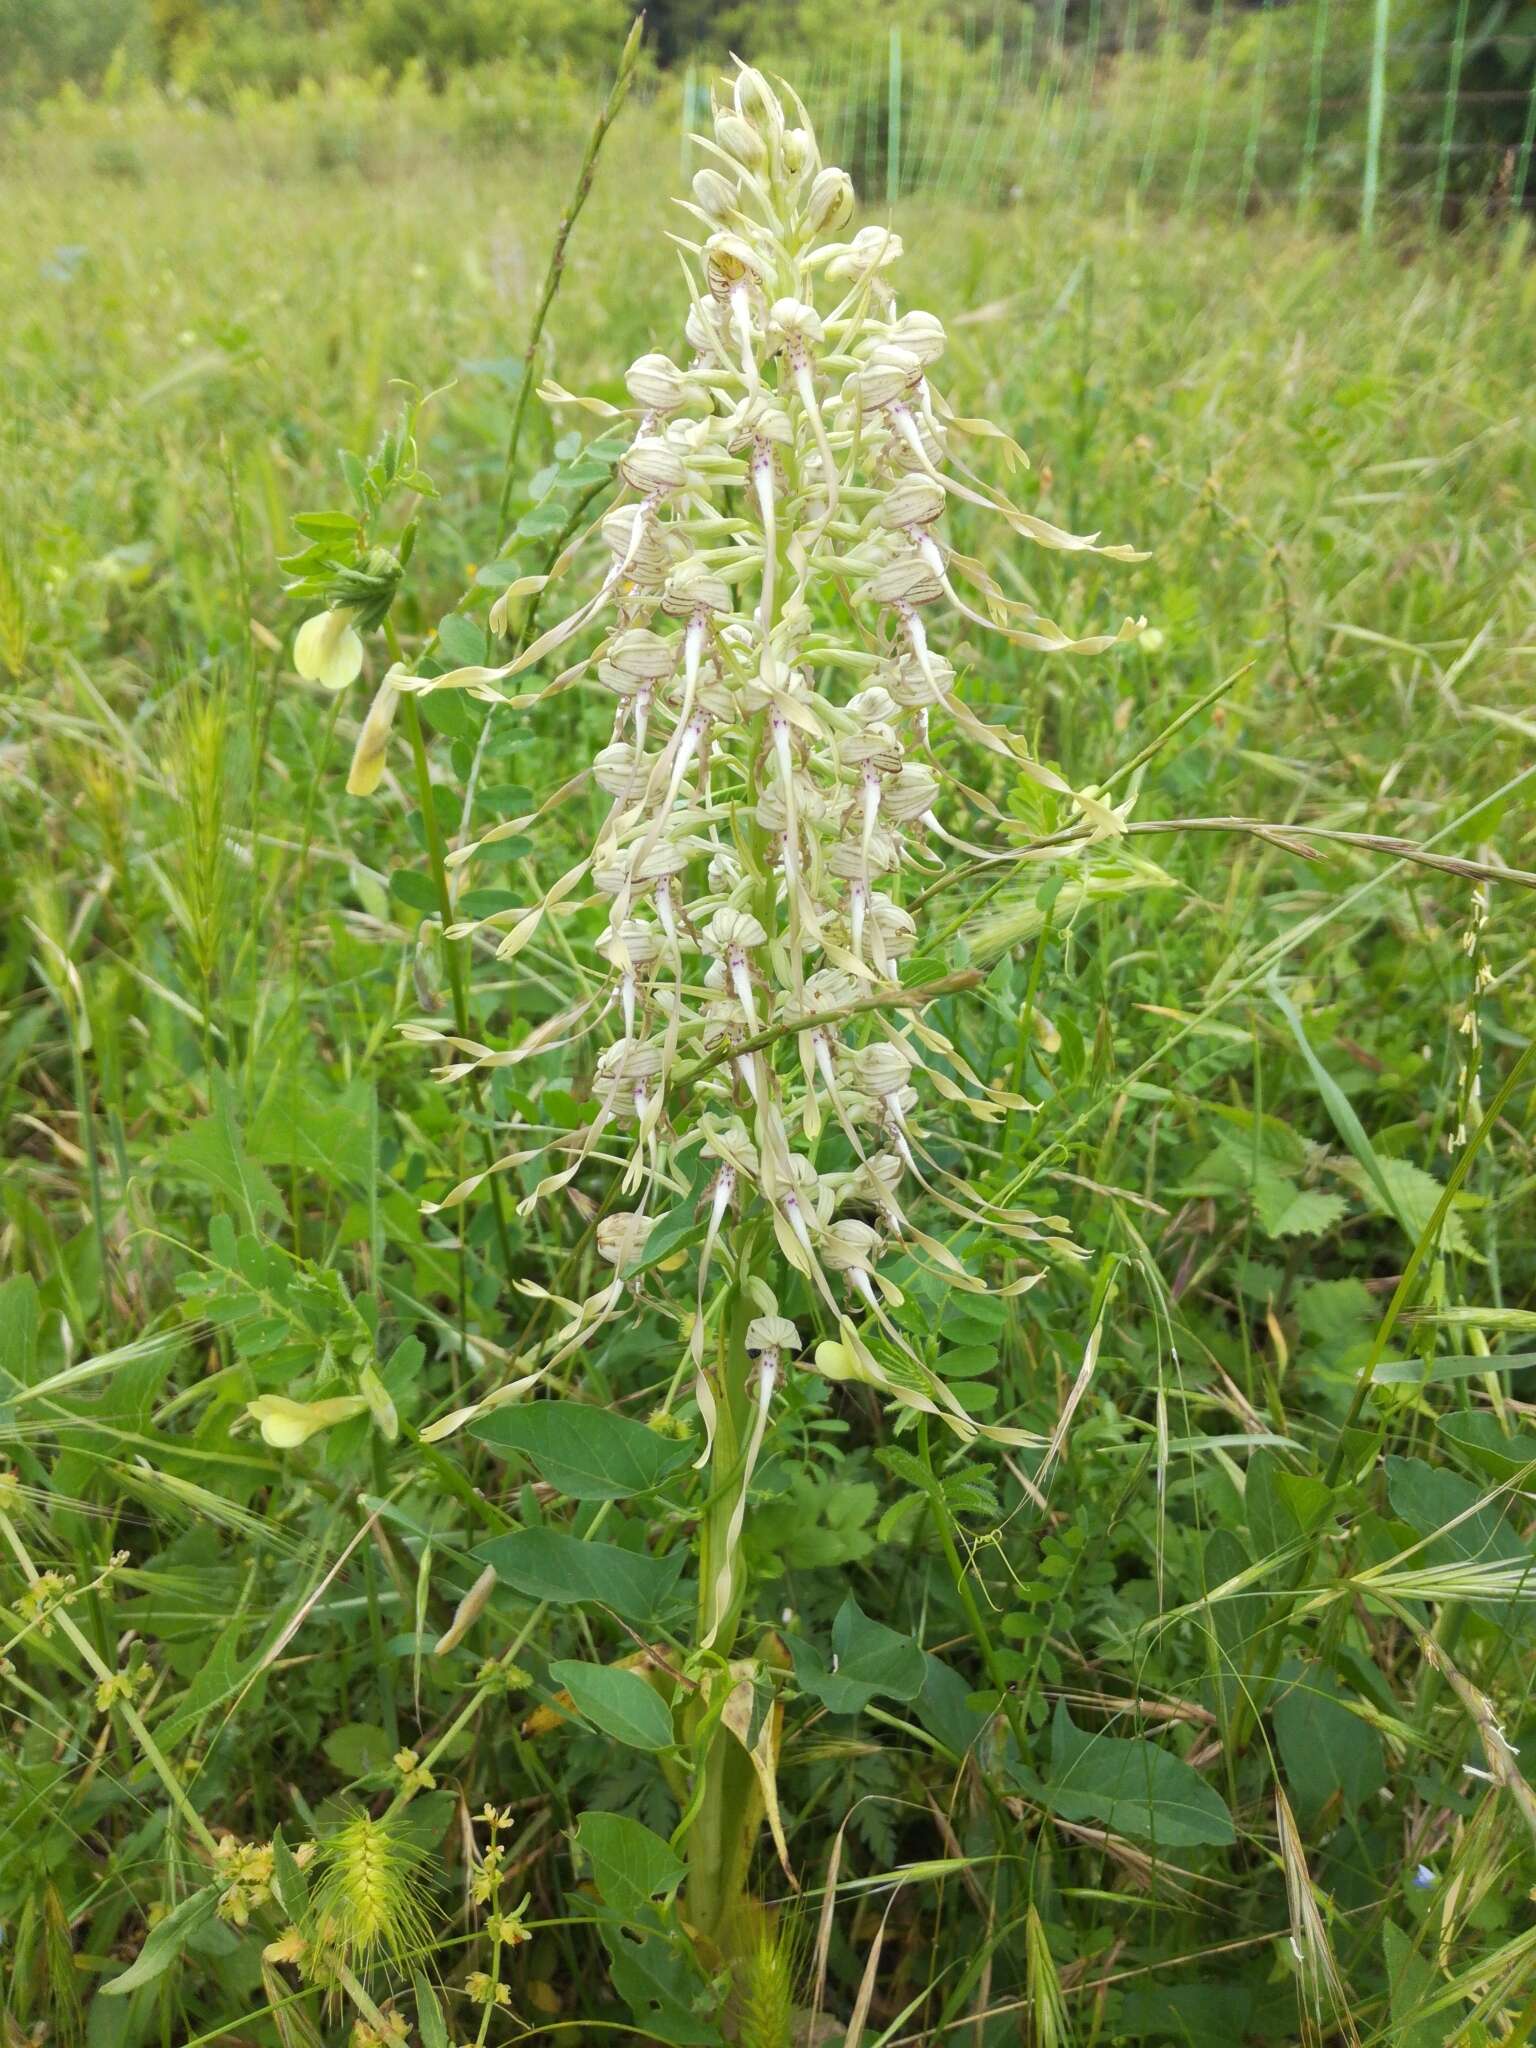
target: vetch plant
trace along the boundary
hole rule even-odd
[[[532,1390],[628,1309],[647,1273],[691,1250],[692,1278],[677,1306],[681,1378],[689,1376],[703,1435],[698,1638],[683,1721],[695,1771],[679,1839],[689,1858],[688,1919],[712,1951],[740,1952],[741,1818],[721,1811],[728,1781],[752,1783],[721,1713],[742,1674],[732,1663],[745,1589],[740,1547],[751,1485],[786,1375],[799,1368],[871,1387],[903,1417],[934,1418],[961,1438],[1045,1447],[1031,1431],[979,1421],[925,1358],[890,1263],[963,1292],[1020,1295],[1038,1280],[1043,1258],[1074,1255],[1052,1222],[982,1193],[928,1141],[933,1108],[991,1127],[1029,1105],[1006,1083],[976,1072],[930,1009],[981,978],[915,974],[925,935],[908,902],[943,876],[951,852],[982,859],[964,815],[991,803],[961,780],[947,734],[1045,789],[1084,847],[1122,831],[1123,811],[1034,758],[1019,734],[979,715],[939,643],[956,623],[1037,652],[1097,654],[1137,636],[1143,620],[1078,639],[1034,611],[946,539],[946,516],[957,503],[994,516],[1006,534],[1052,550],[1140,559],[1019,509],[971,467],[978,443],[1024,462],[1006,433],[951,409],[932,378],[946,339],[935,315],[899,306],[892,279],[902,242],[887,226],[850,227],[855,198],[846,173],[823,165],[800,103],[743,66],[720,103],[690,201],[684,361],[649,352],[629,368],[631,438],[618,461],[619,497],[591,531],[608,563],[587,599],[503,663],[388,678],[397,693],[460,691],[522,715],[580,686],[612,701],[611,737],[561,798],[592,784],[607,803],[589,850],[534,902],[449,926],[449,940],[500,930],[499,958],[514,959],[543,927],[595,901],[606,909],[591,988],[558,1017],[504,1050],[424,1022],[412,1034],[451,1052],[445,1076],[475,1075],[588,1039],[598,1040],[591,1120],[550,1151],[520,1146],[428,1207],[451,1209],[494,1174],[543,1165],[519,1206],[525,1216],[573,1187],[601,1202],[594,1242],[609,1276],[524,1349],[508,1382],[425,1432],[437,1438]],[[1010,1247],[1009,1271],[977,1270],[939,1233]],[[498,632],[549,578],[520,578],[491,612]],[[537,825],[530,812],[448,857],[458,869],[489,843]],[[560,656],[565,665],[540,689],[513,693],[507,682]],[[617,419],[615,408],[548,386],[545,398]]]

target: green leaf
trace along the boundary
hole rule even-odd
[[[1272,1451],[1264,1450],[1250,1458],[1245,1496],[1248,1525],[1256,1557],[1285,1550],[1323,1525],[1332,1507],[1333,1494],[1319,1478],[1289,1472]]]
[[[1517,1431],[1505,1436],[1497,1417],[1488,1411],[1473,1411],[1444,1416],[1437,1424],[1439,1435],[1453,1446],[1464,1461],[1499,1485],[1531,1471],[1536,1465],[1536,1435]],[[1481,1360],[1484,1370],[1499,1361]]]
[[[413,1974],[412,1987],[416,2002],[417,2026],[422,2038],[422,2048],[449,2048],[449,2034],[440,2003],[428,1980],[419,1974]]]
[[[452,611],[440,620],[437,628],[439,650],[451,668],[481,666],[486,662],[488,641],[484,623]]]
[[[37,1339],[40,1316],[40,1296],[31,1275],[19,1274],[0,1285],[0,1379],[8,1378],[16,1386],[30,1385],[36,1373]]]
[[[1272,975],[1267,985],[1268,994],[1284,1018],[1305,1061],[1335,1129],[1358,1161],[1360,1170],[1385,1213],[1394,1216],[1412,1244],[1419,1234],[1397,1203],[1395,1192],[1385,1169],[1391,1162],[1383,1161],[1376,1152],[1346,1095],[1313,1050],[1298,1012],[1280,986],[1277,975]]]
[[[603,1900],[627,1921],[642,1916],[653,1900],[674,1895],[685,1873],[685,1866],[667,1842],[639,1822],[619,1814],[589,1811],[582,1816],[574,1835],[575,1846],[589,1864],[593,1880]]]
[[[349,1779],[367,1777],[389,1768],[394,1748],[384,1730],[375,1724],[345,1723],[330,1733],[323,1742],[324,1753],[336,1769]]]
[[[525,858],[533,852],[533,841],[525,835],[514,834],[506,838],[476,847],[475,860],[481,863],[502,863]]]
[[[1411,1561],[1413,1565],[1441,1566],[1474,1561],[1485,1563],[1530,1561],[1532,1554],[1500,1511],[1498,1502],[1484,1500],[1485,1488],[1419,1459],[1389,1457],[1386,1461],[1389,1500],[1394,1513],[1427,1540]],[[1517,1603],[1494,1601],[1469,1602],[1474,1612],[1510,1628],[1517,1623]]]
[[[1387,1192],[1385,1200],[1373,1186],[1361,1186],[1375,1206],[1394,1216],[1413,1243],[1423,1236],[1444,1191],[1442,1183],[1424,1169],[1405,1159],[1386,1157],[1378,1161]],[[1467,1236],[1463,1220],[1454,1206],[1448,1209],[1440,1228],[1440,1242],[1444,1248],[1464,1256],[1478,1257]],[[1345,1177],[1358,1178],[1347,1168]]]
[[[273,1889],[282,1911],[294,1925],[303,1925],[309,1915],[310,1895],[307,1881],[302,1870],[285,1840],[279,1826],[272,1838],[274,1861]]]
[[[1335,1676],[1321,1663],[1308,1664],[1275,1701],[1273,1719],[1281,1760],[1298,1816],[1307,1827],[1318,1822],[1331,1799],[1338,1797],[1354,1809],[1373,1797],[1385,1782],[1382,1744],[1375,1730],[1344,1704],[1345,1696]]]
[[[495,1411],[472,1425],[472,1434],[498,1451],[520,1453],[532,1462],[540,1477],[570,1499],[585,1501],[616,1500],[651,1490],[687,1459],[690,1446],[662,1436],[631,1418],[575,1401],[543,1400]]]
[[[184,1899],[151,1929],[137,1957],[120,1975],[101,1985],[101,1996],[124,1996],[156,1980],[180,1957],[192,1937],[212,1918],[218,1898],[218,1886],[208,1885]]]
[[[320,511],[294,515],[293,525],[300,533],[313,540],[332,540],[350,544],[355,543],[358,537],[358,522],[355,515],[340,511]]]
[[[549,1666],[550,1682],[568,1692],[578,1711],[597,1728],[628,1746],[655,1751],[670,1747],[673,1740],[671,1712],[654,1688],[633,1671],[579,1661],[559,1660]]]
[[[256,1226],[261,1213],[283,1214],[283,1204],[267,1175],[246,1156],[235,1114],[233,1089],[227,1077],[215,1070],[212,1086],[214,1106],[210,1114],[174,1134],[161,1153],[161,1169],[201,1181],[211,1187]]]
[[[1064,1705],[1058,1704],[1052,1727],[1050,1778],[1044,1790],[1047,1805],[1066,1820],[1097,1822],[1114,1833],[1172,1848],[1200,1845],[1227,1846],[1236,1839],[1231,1816],[1221,1796],[1188,1763],[1146,1738],[1125,1739],[1083,1732],[1074,1725]]]
[[[919,1644],[865,1615],[850,1594],[841,1605],[832,1627],[833,1659],[825,1659],[819,1647],[790,1636],[796,1678],[801,1688],[837,1714],[857,1713],[878,1695],[911,1701],[922,1690],[927,1676],[927,1661]]]
[[[1298,1189],[1285,1182],[1273,1184],[1266,1182],[1256,1190],[1255,1207],[1262,1228],[1270,1238],[1318,1235],[1330,1228],[1346,1213],[1347,1205],[1344,1198],[1335,1193],[1314,1189]]]
[[[1423,1954],[1413,1938],[1389,1921],[1382,1926],[1383,1951],[1388,1979],[1392,2042],[1395,2048],[1446,2048],[1449,2014],[1426,2010],[1440,1988],[1439,1973],[1430,1958]]]
[[[430,876],[413,869],[396,869],[389,876],[389,893],[399,902],[414,910],[427,915],[437,915],[440,911],[439,897],[435,884]]]
[[[684,1559],[681,1550],[660,1558],[606,1544],[584,1542],[574,1536],[548,1529],[529,1529],[490,1539],[473,1553],[478,1559],[493,1566],[500,1581],[529,1597],[559,1605],[589,1603],[606,1607],[630,1621],[647,1622],[674,1605]]]

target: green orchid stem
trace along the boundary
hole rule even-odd
[[[746,1353],[746,1329],[754,1311],[745,1289],[751,1266],[751,1244],[744,1242],[721,1323],[717,1359],[717,1416],[710,1468],[710,1489],[699,1527],[700,1599],[698,1632],[701,1641],[713,1632],[708,1652],[712,1675],[702,1680],[683,1714],[684,1745],[694,1761],[693,1789],[678,1831],[688,1870],[684,1917],[713,1956],[730,1963],[744,1953],[754,1922],[746,1885],[761,1814],[752,1764],[740,1742],[720,1722],[733,1681],[728,1667],[743,1604],[745,1575],[739,1559],[729,1557],[730,1525],[746,1476],[743,1451],[751,1424],[751,1368]],[[715,1602],[719,1576],[728,1562],[733,1567],[729,1593],[717,1614]]]
[[[419,707],[415,695],[406,691],[401,698],[402,713],[414,764],[429,865],[437,894],[442,952],[450,985],[456,1029],[461,1037],[470,1037],[470,1018],[465,958],[458,945],[447,937],[454,913],[446,865],[446,845],[436,807]],[[504,1191],[494,1168],[496,1155],[490,1132],[482,1129],[481,1142],[494,1211],[498,1244],[507,1280],[513,1279],[514,1257]],[[393,623],[386,618],[384,630],[392,661],[404,665],[404,656]],[[471,1094],[476,1113],[484,1113],[486,1104],[479,1073],[470,1076]]]

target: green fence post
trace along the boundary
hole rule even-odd
[[[1316,0],[1309,81],[1309,95],[1302,165],[1297,196],[1299,213],[1305,213],[1310,196],[1314,163],[1319,135],[1322,91],[1329,12],[1328,0]]]
[[[894,24],[889,31],[887,93],[887,204],[893,208],[900,195],[902,154],[902,83],[901,30]]]
[[[1368,119],[1361,205],[1361,235],[1368,242],[1373,234],[1379,185],[1381,149],[1384,120],[1386,56],[1390,23],[1390,0],[1375,0],[1368,110]]]
[[[1216,89],[1216,74],[1222,28],[1222,0],[1213,0],[1206,31],[1207,70],[1180,210],[1187,213],[1193,204],[1201,177]]]
[[[1258,54],[1255,60],[1254,92],[1249,132],[1244,152],[1236,211],[1239,218],[1245,216],[1256,170],[1260,134],[1263,120],[1271,25],[1271,0],[1263,0]]]
[[[1453,36],[1442,126],[1431,207],[1431,228],[1438,228],[1446,195],[1464,53],[1469,0],[1459,0]]]
[[[1536,142],[1536,83],[1533,83],[1522,139],[1519,149],[1512,195],[1513,208],[1517,216],[1523,210],[1533,147]]]
[[[685,179],[691,175],[690,149],[689,145],[693,127],[693,116],[695,85],[695,65],[690,62],[686,70],[683,84],[680,147],[680,159],[682,172]]]

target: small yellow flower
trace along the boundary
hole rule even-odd
[[[394,678],[401,672],[396,664],[383,679],[367,712],[356,743],[346,786],[348,795],[363,797],[371,795],[377,790],[385,769],[389,739],[400,694]]]
[[[482,1971],[473,1971],[467,1977],[464,1988],[467,1996],[474,2002],[483,2006],[506,2005],[511,2001],[509,1988]]]
[[[294,640],[294,665],[301,677],[316,682],[333,691],[339,691],[355,680],[362,668],[364,656],[363,643],[353,624],[354,612],[348,607],[338,607],[313,615],[300,626]]]
[[[308,1948],[308,1943],[298,1929],[290,1927],[278,1938],[264,1946],[262,1952],[263,1960],[276,1964],[295,1964],[302,1961]]]
[[[437,1783],[432,1771],[421,1764],[417,1752],[408,1748],[403,1748],[392,1757],[392,1762],[404,1781],[404,1788],[409,1791],[433,1789]]]
[[[272,1447],[286,1449],[299,1447],[311,1436],[363,1413],[369,1404],[360,1396],[344,1396],[303,1404],[282,1396],[268,1395],[247,1403],[247,1412],[259,1425],[263,1440]]]

